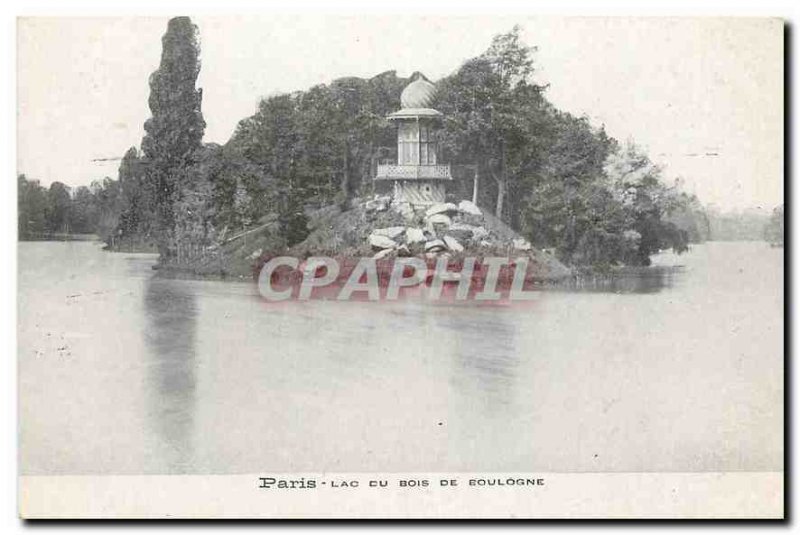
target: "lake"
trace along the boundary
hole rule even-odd
[[[654,259],[659,267],[592,291],[543,291],[534,302],[503,306],[445,305],[413,300],[398,302],[265,302],[251,282],[167,280],[151,269],[155,256],[105,252],[93,242],[22,242],[18,248],[18,340],[20,473],[25,474],[222,474],[278,472],[413,471],[779,471],[783,469],[783,250],[758,242],[713,242],[695,246],[685,255],[662,254]]]

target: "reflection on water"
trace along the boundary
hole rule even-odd
[[[783,378],[783,251],[757,243],[708,243],[680,257],[660,255],[652,268],[579,283],[579,291],[544,291],[534,301],[494,306],[436,304],[423,301],[266,303],[252,284],[158,279],[150,268],[154,256],[105,253],[92,243],[20,243],[19,312],[20,467],[24,474],[251,473],[269,471],[613,471],[780,470],[782,466]]]
[[[635,293],[639,294],[656,293],[674,286],[684,266],[666,265],[668,266],[654,266],[643,268],[619,268],[608,274],[589,274],[579,275],[559,285],[553,289],[572,291],[583,291],[607,293]]]
[[[490,315],[482,314],[471,314],[469,309],[462,307],[454,313],[435,315],[437,327],[451,334],[456,341],[450,349],[450,359],[453,364],[451,383],[454,387],[454,393],[459,396],[466,402],[475,403],[480,410],[491,415],[501,412],[511,404],[514,384],[518,378],[517,366],[520,356],[516,350],[516,328],[508,314],[500,313]]]
[[[180,281],[153,279],[146,281],[144,293],[144,310],[148,325],[141,331],[148,350],[145,354],[147,373],[149,411],[154,429],[163,440],[163,451],[158,455],[164,459],[168,473],[180,473],[188,471],[192,464],[192,446],[194,438],[193,418],[195,413],[196,377],[196,359],[195,336],[196,315],[195,298]]]

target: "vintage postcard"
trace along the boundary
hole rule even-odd
[[[781,519],[784,515],[784,22],[777,18],[590,18],[375,15],[188,16],[18,19],[17,130],[19,513],[23,518],[446,518]]]

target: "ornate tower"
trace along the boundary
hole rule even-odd
[[[439,164],[437,160],[437,145],[433,132],[440,125],[442,114],[431,107],[435,93],[435,86],[420,73],[416,73],[413,80],[401,93],[401,109],[387,117],[397,124],[398,161],[396,165],[379,165],[375,180],[388,180],[393,182],[393,202],[399,204],[407,203],[414,207],[422,207],[438,202],[445,202],[445,184],[452,179],[449,165]]]

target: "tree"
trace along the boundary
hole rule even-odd
[[[71,211],[71,231],[75,233],[84,234],[90,234],[95,232],[95,228],[98,218],[96,203],[96,199],[88,187],[84,186],[80,186],[75,189],[72,201]]]
[[[46,232],[46,218],[45,214],[47,207],[47,192],[40,184],[38,180],[28,180],[23,173],[18,176],[18,235],[20,240],[29,239],[40,235]]]
[[[440,82],[438,98],[440,109],[445,115],[442,143],[453,162],[476,165],[479,175],[491,177],[494,186],[488,194],[494,196],[494,210],[496,215],[510,222],[515,217],[506,213],[507,197],[511,189],[518,196],[519,183],[539,166],[543,157],[547,135],[546,118],[549,107],[543,96],[544,88],[529,81],[534,71],[531,55],[535,49],[523,45],[520,38],[520,28],[516,25],[510,32],[496,36],[485,53],[468,61],[453,75]]]
[[[149,105],[152,115],[145,123],[145,134],[142,143],[147,180],[155,212],[155,227],[162,261],[168,261],[176,255],[175,207],[179,194],[178,188],[181,176],[185,175],[185,168],[192,163],[193,154],[201,148],[205,125],[201,111],[202,91],[195,87],[200,68],[199,47],[197,28],[188,17],[177,17],[170,20],[165,34],[162,39],[162,54],[159,68],[151,75]]]
[[[622,246],[620,241],[624,223],[621,207],[614,198],[603,168],[604,162],[617,143],[602,130],[592,127],[587,118],[551,110],[550,134],[551,139],[543,165],[529,180],[530,188],[523,202],[521,231],[535,244],[556,249],[561,259],[569,263],[590,264],[611,264],[620,258]]]
[[[782,247],[784,246],[784,205],[782,204],[775,208],[764,231],[764,238],[772,245]]]
[[[395,129],[384,117],[397,108],[400,94],[408,81],[397,77],[395,71],[387,71],[369,79],[349,77],[335,80],[329,84],[319,84],[305,91],[268,97],[260,101],[256,114],[240,122],[232,138],[225,147],[226,156],[245,177],[260,176],[262,207],[265,211],[279,212],[297,204],[322,205],[338,200],[344,204],[355,195],[371,193],[378,159],[382,156],[391,158],[396,148]],[[231,175],[223,189],[227,213],[235,183]]]
[[[203,172],[194,167],[186,169],[181,181],[180,194],[175,201],[175,222],[176,250],[172,261],[182,264],[188,264],[213,243],[215,236],[213,223],[214,209],[212,201],[211,183],[206,176],[198,176]]]
[[[650,265],[649,257],[662,249],[670,248],[679,253],[687,251],[689,239],[688,232],[679,228],[669,220],[669,216],[684,207],[686,200],[675,187],[668,187],[661,181],[661,169],[651,161],[645,153],[634,144],[629,142],[620,150],[610,155],[606,163],[605,170],[611,181],[616,195],[622,204],[626,220],[626,230],[635,232],[637,245],[635,255],[627,262],[642,265]]]
[[[47,201],[45,215],[45,226],[47,231],[53,233],[66,233],[70,232],[70,222],[71,200],[69,187],[62,183],[57,181],[52,183],[47,192]]]
[[[211,198],[209,202],[213,205],[213,216],[212,223],[219,239],[225,239],[231,231],[243,228],[249,222],[255,221],[271,210],[271,204],[267,194],[269,179],[262,167],[253,163],[243,156],[239,147],[229,146],[206,145],[206,167],[202,174],[209,181]]]
[[[711,235],[711,222],[706,209],[695,195],[683,192],[679,192],[679,206],[668,216],[668,220],[680,229],[686,231],[690,243],[702,243],[710,239]]]
[[[120,196],[122,211],[120,215],[120,227],[121,235],[131,240],[140,240],[149,235],[153,209],[146,182],[145,169],[139,153],[135,147],[131,147],[125,154],[121,161],[118,173]]]
[[[89,188],[95,199],[97,218],[95,225],[95,232],[107,243],[113,247],[118,234],[120,216],[121,212],[121,200],[119,182],[106,177],[101,181],[92,181]]]

